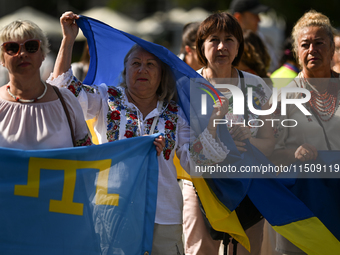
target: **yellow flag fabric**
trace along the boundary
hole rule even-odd
[[[98,145],[99,143],[98,139],[94,131],[93,125],[94,126],[95,119],[91,119],[86,121],[92,137],[92,141],[93,143]]]
[[[205,210],[208,219],[211,225],[215,230],[227,233],[235,239],[249,251],[250,251],[250,245],[249,240],[242,227],[239,221],[235,211],[230,212],[230,210],[222,204],[211,190],[205,181],[202,177],[196,177],[191,179],[189,175],[186,172],[180,165],[179,160],[176,155],[173,160],[177,170],[177,175],[178,179],[183,179],[192,181],[200,198],[202,204]]]
[[[310,218],[294,222],[281,226],[273,226],[274,230],[284,236],[294,244],[305,252],[310,255],[314,255],[333,254],[333,255],[340,254],[340,242],[317,217],[312,217]],[[318,242],[312,241],[314,240],[318,240]],[[325,247],[328,247],[326,252]]]

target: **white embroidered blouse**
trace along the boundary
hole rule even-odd
[[[90,119],[95,118],[95,124],[94,129],[98,137],[99,142],[103,143],[149,134],[155,116],[159,116],[158,122],[155,128],[155,133],[159,132],[164,134],[166,144],[162,154],[158,158],[159,168],[158,187],[158,191],[155,222],[159,224],[182,224],[182,212],[183,202],[181,190],[177,182],[177,175],[173,160],[175,153],[176,153],[183,168],[189,172],[191,166],[193,168],[193,160],[197,161],[212,163],[217,163],[222,161],[226,158],[228,151],[226,147],[221,142],[214,139],[206,129],[189,149],[190,135],[190,128],[184,117],[182,110],[175,102],[164,103],[159,112],[158,106],[143,119],[142,115],[138,108],[127,100],[124,88],[109,86],[102,84],[98,86],[91,86],[84,85],[73,77],[71,69],[57,78],[52,80],[50,75],[48,82],[54,85],[61,87],[65,84],[77,97],[82,107],[86,119]]]

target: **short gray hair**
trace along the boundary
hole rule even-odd
[[[156,92],[159,97],[159,100],[164,100],[168,102],[171,100],[177,101],[177,95],[176,84],[173,73],[172,72],[170,67],[162,61],[160,61],[161,63],[161,69],[162,71],[160,84]],[[138,44],[134,44],[124,58],[124,69],[122,73],[123,82],[119,85],[126,88],[127,87],[126,82],[126,64],[130,55],[135,51],[141,49],[146,50]]]

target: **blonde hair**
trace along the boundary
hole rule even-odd
[[[41,41],[41,50],[44,57],[48,54],[49,50],[49,43],[47,37],[43,31],[34,23],[30,21],[26,20],[17,20],[12,22],[0,30],[0,46],[5,42],[16,40],[33,39],[37,39]],[[4,59],[3,53],[4,54],[2,47],[0,47],[0,59],[2,63]]]
[[[176,101],[177,99],[177,95],[176,84],[173,73],[172,72],[169,66],[162,61],[160,59],[161,65],[161,71],[162,71],[160,83],[156,93],[159,97],[159,100],[166,100],[164,101],[169,102],[172,100]],[[119,85],[127,89],[126,78],[126,64],[130,55],[135,51],[141,49],[146,50],[137,44],[135,44],[129,51],[126,55],[124,59],[124,69],[122,73],[123,82]]]
[[[333,47],[334,46],[334,42],[333,33],[334,29],[331,24],[329,18],[323,14],[314,10],[311,10],[307,12],[297,21],[292,31],[293,47],[293,52],[297,60],[298,60],[298,41],[300,33],[304,28],[313,26],[323,28],[326,32],[330,40],[331,45],[329,46]]]

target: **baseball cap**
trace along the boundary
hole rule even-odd
[[[230,5],[230,11],[232,14],[236,12],[240,12],[241,13],[246,11],[251,12],[257,14],[259,13],[268,11],[269,7],[265,5],[260,4],[259,0],[233,0]]]

